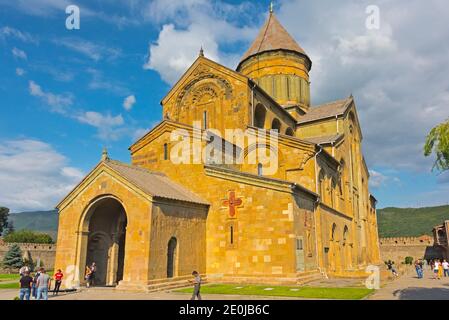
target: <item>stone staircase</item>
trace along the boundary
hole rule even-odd
[[[303,285],[313,281],[321,280],[326,279],[326,275],[318,270],[311,270],[313,271],[309,271],[301,272],[296,274],[296,284],[299,285]]]

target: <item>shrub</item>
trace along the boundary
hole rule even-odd
[[[9,243],[31,243],[48,244],[52,244],[53,240],[50,235],[42,233],[38,233],[28,230],[19,230],[21,231],[16,231],[9,233],[3,238],[4,242]]]
[[[414,260],[413,257],[408,256],[406,257],[405,258],[405,264],[410,265],[412,265]]]

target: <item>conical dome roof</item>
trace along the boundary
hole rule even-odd
[[[274,13],[270,12],[269,17],[261,29],[257,37],[245,54],[243,56],[241,60],[239,65],[243,62],[250,57],[258,54],[264,52],[278,50],[286,50],[296,52],[309,58],[305,52],[287,31],[280,23],[276,17]]]

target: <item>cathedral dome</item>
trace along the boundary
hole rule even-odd
[[[281,105],[286,106],[297,105],[306,110],[310,105],[309,71],[311,70],[312,62],[304,50],[294,39],[281,24],[273,12],[270,12],[269,16],[253,43],[243,56],[236,70],[252,79],[269,94]]]

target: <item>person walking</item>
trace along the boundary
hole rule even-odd
[[[419,262],[420,268],[421,278],[423,278],[424,270],[424,261],[426,260],[420,259],[419,258]]]
[[[62,269],[58,269],[56,274],[54,276],[55,281],[55,285],[53,293],[53,295],[58,295],[60,288],[62,282],[63,274],[61,270]]]
[[[201,282],[201,278],[198,272],[193,270],[192,275],[194,278],[194,280],[190,280],[190,281],[194,286],[193,294],[191,298],[191,300],[195,300],[196,297],[198,300],[202,300],[201,293],[200,295]]]
[[[433,263],[433,269],[434,275],[434,279],[440,279],[439,276],[439,263],[437,259],[435,259]]]
[[[418,279],[421,279],[422,277],[422,268],[420,264],[419,260],[415,260],[414,264]]]
[[[40,274],[40,273],[39,269],[34,276],[33,278],[32,289],[32,296],[35,298],[33,299],[37,299],[37,285],[36,287],[37,280]]]
[[[48,292],[49,288],[50,276],[46,273],[44,268],[40,268],[40,274],[38,278],[36,283],[37,291],[37,300],[48,300]]]
[[[91,283],[91,278],[92,272],[89,266],[86,266],[85,272],[85,276],[86,284],[87,288],[89,288]]]
[[[438,270],[438,279],[441,279],[443,276],[443,271],[442,260],[439,261]]]
[[[31,289],[33,281],[33,278],[29,276],[29,271],[24,271],[22,276],[20,279],[20,286],[19,299],[22,300],[30,300]]]
[[[445,258],[442,264],[444,274],[444,278],[445,277],[449,276],[449,264]]]

